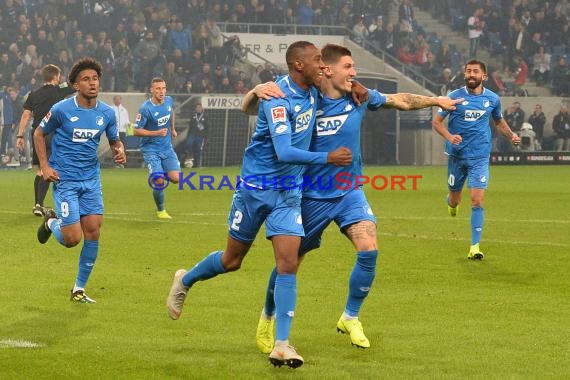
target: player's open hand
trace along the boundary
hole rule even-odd
[[[449,141],[454,145],[459,145],[462,141],[462,137],[460,135],[456,134],[457,135],[452,135],[450,140]]]
[[[115,163],[117,164],[121,164],[121,165],[126,163],[126,154],[123,147],[121,146],[114,146],[113,149],[114,153],[113,158]]]
[[[16,141],[16,145],[17,149],[21,151],[24,150],[25,146],[25,143],[24,138],[17,138]]]
[[[171,136],[173,140],[174,139],[177,137],[177,131],[173,128],[171,132]]]
[[[41,170],[42,176],[45,181],[52,182],[58,182],[60,178],[59,179],[59,175],[56,170],[48,165],[47,167],[41,168]]]
[[[465,98],[453,99],[444,96],[440,96],[437,98],[439,103],[439,107],[447,111],[452,111],[456,109],[456,105],[463,102]]]
[[[368,94],[368,89],[365,87],[359,82],[355,80],[352,80],[352,84],[351,93],[353,101],[358,105],[359,105],[368,100],[369,92]]]
[[[329,153],[327,157],[327,162],[332,164],[336,166],[345,166],[349,165],[352,161],[352,154],[351,150],[345,147],[341,147]]]
[[[511,139],[512,144],[515,145],[519,145],[521,141],[521,138],[515,133],[513,133]]]
[[[284,98],[285,95],[279,86],[274,82],[270,81],[265,83],[259,84],[254,87],[254,92],[257,97],[261,99],[268,100],[272,98]]]

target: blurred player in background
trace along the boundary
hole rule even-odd
[[[516,146],[521,142],[519,136],[513,132],[503,117],[499,95],[483,87],[483,83],[487,78],[486,64],[481,61],[474,59],[467,62],[464,69],[465,86],[451,92],[448,96],[453,99],[462,98],[466,99],[453,111],[440,110],[432,122],[433,129],[445,139],[445,154],[449,156],[448,161],[448,185],[449,193],[447,199],[449,214],[453,217],[457,216],[463,186],[467,179],[471,201],[471,244],[467,259],[481,260],[485,257],[479,245],[481,239],[484,221],[484,210],[483,206],[484,196],[489,180],[489,163],[492,141],[492,134],[489,122],[492,117],[499,131]],[[449,119],[447,127],[443,122],[449,114]]]
[[[83,237],[84,242],[79,259],[79,268],[74,287],[71,291],[71,300],[80,303],[91,303],[96,302],[85,293],[85,287],[97,258],[99,247],[100,228],[102,223],[103,205],[98,148],[101,136],[105,132],[113,151],[115,163],[122,164],[126,161],[123,145],[119,138],[114,111],[108,105],[97,100],[100,85],[101,65],[91,58],[84,58],[77,61],[70,70],[69,80],[77,94],[53,106],[43,119],[34,133],[34,139],[43,179],[53,183],[54,210],[50,209],[45,212],[44,221],[38,230],[37,236],[40,243],[45,244],[49,238],[53,234],[59,243],[69,248],[78,245]],[[52,154],[48,159],[45,136],[53,133],[52,146]]]
[[[172,145],[172,139],[177,137],[175,125],[172,97],[166,95],[166,83],[163,78],[156,77],[151,80],[150,89],[151,97],[142,104],[136,117],[134,135],[141,137],[140,148],[145,162],[149,171],[149,175],[154,176],[153,198],[157,208],[157,218],[166,220],[172,219],[165,208],[165,179],[174,183],[179,182],[180,163]]]
[[[60,84],[61,71],[59,67],[52,64],[48,64],[42,68],[41,72],[43,80],[43,86],[29,94],[23,106],[24,110],[21,117],[18,130],[16,143],[18,150],[24,150],[25,144],[26,129],[30,119],[33,118],[32,125],[32,136],[40,123],[53,105],[59,101],[74,93],[75,89],[66,82]],[[49,182],[43,180],[35,145],[33,137],[32,139],[32,163],[37,169],[34,181],[34,191],[35,205],[32,210],[34,215],[39,216],[43,216],[44,212],[44,203],[47,192],[49,188]],[[46,137],[46,152],[48,159],[51,151],[51,134]]]

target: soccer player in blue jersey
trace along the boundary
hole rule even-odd
[[[472,236],[468,259],[481,260],[485,257],[479,246],[483,229],[484,217],[483,203],[485,191],[489,181],[489,161],[491,150],[492,135],[489,122],[493,119],[498,130],[514,144],[517,145],[521,142],[519,136],[513,132],[503,117],[499,96],[482,85],[487,78],[486,64],[478,60],[470,60],[465,65],[464,72],[465,86],[450,93],[449,97],[453,99],[460,98],[466,99],[453,111],[440,110],[432,122],[433,129],[445,139],[445,154],[449,156],[448,161],[448,185],[449,193],[447,199],[449,215],[456,217],[464,183],[467,179],[471,202],[471,226]],[[449,114],[449,119],[447,127],[443,122]]]
[[[42,120],[39,126],[34,133],[34,140],[41,169],[44,180],[53,182],[53,194],[55,209],[47,210],[42,224],[38,230],[37,236],[40,243],[45,244],[53,233],[58,242],[68,248],[78,245],[83,236],[84,242],[79,259],[79,268],[75,284],[71,292],[71,300],[80,303],[91,303],[96,302],[85,293],[85,287],[94,266],[99,250],[100,227],[102,223],[103,205],[98,148],[101,136],[105,133],[113,150],[115,163],[122,164],[126,162],[124,148],[119,138],[115,114],[111,107],[97,100],[100,85],[101,65],[91,58],[84,58],[77,61],[70,70],[69,80],[76,92],[76,95],[56,103]],[[53,132],[49,161],[46,152],[45,136]]]
[[[320,87],[322,93],[317,112],[316,128],[310,148],[311,151],[326,151],[345,146],[353,152],[354,159],[350,165],[342,168],[329,165],[316,165],[307,167],[305,175],[308,181],[303,190],[302,215],[305,234],[301,241],[299,252],[300,260],[310,251],[320,246],[322,234],[329,224],[334,221],[353,244],[356,250],[356,262],[350,275],[348,296],[344,311],[337,323],[337,331],[350,335],[351,342],[358,347],[366,348],[370,346],[358,317],[361,306],[368,294],[374,279],[378,252],[376,236],[376,220],[360,184],[355,182],[355,178],[362,175],[362,171],[360,127],[366,110],[377,111],[380,107],[404,110],[412,110],[435,106],[451,110],[462,100],[452,100],[447,97],[430,97],[406,93],[384,94],[372,89],[368,90],[368,100],[359,105],[354,102],[350,94],[354,77],[357,75],[350,50],[340,45],[328,44],[321,50],[326,67]],[[263,352],[269,352],[273,349],[275,312],[274,291],[276,273],[275,268],[270,276],[265,304],[257,327],[256,340],[259,349]],[[338,175],[342,175],[344,179],[352,179],[352,185],[334,183]]]
[[[179,182],[180,163],[172,145],[172,139],[177,137],[174,122],[173,100],[170,96],[166,96],[166,84],[164,79],[157,77],[152,79],[150,86],[151,97],[142,104],[136,117],[134,135],[141,137],[140,148],[150,174],[157,173],[165,173],[169,181],[175,183]],[[157,176],[153,190],[153,196],[157,209],[157,218],[162,219],[172,219],[165,208],[164,178]]]
[[[179,318],[188,290],[197,282],[239,269],[261,226],[265,222],[267,238],[272,241],[277,269],[275,289],[276,319],[276,346],[269,356],[270,362],[277,366],[286,365],[293,368],[303,365],[303,359],[289,343],[289,336],[296,303],[296,274],[298,263],[298,251],[301,238],[304,234],[301,215],[301,193],[300,186],[306,164],[330,164],[345,166],[352,162],[352,154],[347,148],[341,147],[331,152],[308,152],[315,121],[318,91],[314,86],[320,82],[324,67],[319,49],[309,42],[300,41],[290,44],[285,55],[289,73],[278,81],[278,85],[288,97],[262,101],[259,107],[258,118],[255,131],[243,157],[240,188],[236,190],[228,219],[229,233],[225,250],[212,253],[188,271],[182,269],[177,271],[167,300],[168,313],[173,320]]]

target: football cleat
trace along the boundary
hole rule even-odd
[[[32,211],[34,215],[40,217],[44,216],[45,210],[45,208],[39,204],[37,204],[33,207],[33,209]]]
[[[268,318],[263,311],[258,323],[256,334],[256,342],[257,346],[261,352],[267,354],[271,353],[274,347],[274,339],[275,319],[274,315]]]
[[[181,270],[176,271],[174,277],[172,285],[166,303],[169,315],[171,319],[176,320],[180,317],[186,296],[189,288],[185,286],[182,282],[182,277],[188,272],[184,269],[179,269]]]
[[[366,336],[365,336],[361,322],[357,318],[349,320],[346,320],[341,317],[337,323],[337,332],[344,334],[349,334],[351,339],[351,344],[360,348],[370,348],[370,343]]]
[[[172,219],[172,217],[168,214],[166,210],[161,210],[163,211],[157,211],[157,216],[159,219],[168,220]]]
[[[476,244],[471,246],[470,249],[468,256],[468,259],[473,260],[483,260],[484,256],[484,254],[480,251],[479,244],[479,243]]]
[[[38,241],[42,244],[45,244],[49,239],[53,232],[49,229],[48,224],[48,220],[53,219],[57,218],[57,217],[54,210],[52,209],[44,209],[44,216],[43,214],[44,219],[37,232],[37,237]]]
[[[304,363],[304,359],[297,353],[294,347],[288,344],[279,344],[274,347],[269,356],[270,363],[277,367],[281,367],[282,365],[286,365],[291,368],[295,368],[299,367]]]
[[[96,303],[96,301],[87,296],[84,290],[78,290],[74,292],[72,288],[71,293],[71,295],[70,300],[77,303]]]
[[[449,204],[448,207],[448,212],[451,217],[453,217],[457,216],[459,207],[459,205],[455,206],[457,207],[451,207]]]

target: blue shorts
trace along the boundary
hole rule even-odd
[[[448,160],[448,186],[450,191],[461,191],[466,179],[468,180],[468,188],[487,189],[489,178],[489,158],[462,159],[450,156]]]
[[[283,190],[265,190],[240,188],[234,193],[232,205],[228,218],[229,234],[235,240],[248,244],[253,242],[261,226],[265,221],[266,237],[270,238],[275,235],[304,236],[301,214],[301,189]]]
[[[53,196],[56,214],[61,221],[62,226],[74,224],[79,222],[81,216],[88,215],[103,215],[103,204],[102,189],[100,179],[93,179],[84,181],[67,181],[57,182],[53,184]]]
[[[180,163],[176,154],[172,148],[167,151],[163,152],[143,152],[143,158],[146,164],[150,174],[160,172],[181,171]]]
[[[309,251],[320,247],[322,233],[333,220],[343,232],[349,226],[355,223],[368,220],[376,224],[376,219],[366,198],[363,190],[353,190],[340,197],[329,199],[322,199],[302,198],[302,217],[304,222],[305,236],[301,241],[300,254],[304,254]]]

